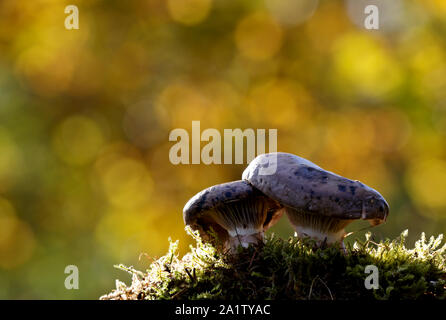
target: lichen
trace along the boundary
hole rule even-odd
[[[147,271],[143,272],[122,265],[116,266],[132,275],[132,283],[128,286],[117,279],[115,289],[100,299],[221,299],[257,299],[334,300],[417,299],[446,299],[446,244],[442,245],[443,236],[433,237],[427,240],[424,232],[411,250],[406,247],[407,229],[397,239],[374,242],[371,234],[367,233],[364,240],[358,240],[352,245],[347,245],[345,252],[336,247],[317,248],[311,240],[298,239],[294,237],[284,240],[274,235],[268,236],[263,244],[240,249],[237,253],[232,255],[219,252],[210,244],[202,242],[198,234],[186,228],[187,232],[193,237],[196,243],[190,246],[190,251],[180,259],[178,251],[178,241],[170,241],[169,252],[151,264]],[[369,289],[365,287],[366,265],[375,265],[378,269],[379,289]]]

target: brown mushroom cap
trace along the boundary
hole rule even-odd
[[[351,180],[323,169],[307,160],[292,154],[279,152],[260,155],[254,159],[244,171],[242,177],[268,196],[287,207],[287,214],[293,225],[304,224],[311,225],[323,232],[327,231],[338,232],[353,220],[360,219],[369,220],[374,225],[382,223],[388,215],[389,207],[384,198],[375,190],[358,181]],[[262,175],[260,170],[269,164],[277,167],[274,174]]]
[[[269,198],[253,187],[246,181],[239,180],[210,187],[198,193],[187,202],[183,210],[183,219],[185,224],[190,226],[194,230],[199,230],[203,239],[210,241],[209,232],[211,228],[216,232],[220,240],[224,242],[231,242],[231,238],[243,239],[259,233],[258,237],[263,237],[263,232],[273,225],[279,219],[282,214],[281,207],[277,202]]]

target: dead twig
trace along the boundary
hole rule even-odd
[[[308,300],[312,299],[311,298],[312,293],[314,284],[316,280],[318,280],[325,286],[329,293],[331,300],[334,300],[333,296],[330,289],[329,288],[325,282],[317,275],[312,281],[310,288],[310,291],[308,296]]]

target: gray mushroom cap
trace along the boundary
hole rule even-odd
[[[351,180],[323,169],[311,162],[295,155],[279,152],[260,155],[254,159],[244,171],[242,177],[264,193],[287,207],[292,208],[298,212],[347,220],[361,219],[370,220],[374,226],[386,220],[390,207],[380,193],[375,190],[356,180]],[[265,171],[265,166],[271,166],[276,169],[273,174],[264,175],[261,170]]]
[[[261,233],[269,228],[279,219],[282,214],[281,207],[276,201],[269,198],[246,181],[239,180],[213,186],[198,193],[189,200],[184,207],[183,212],[183,219],[185,224],[190,226],[194,230],[199,230],[200,234],[205,240],[209,240],[209,232],[211,228],[216,232],[220,240],[227,241],[229,237],[244,236],[248,236],[254,233]]]

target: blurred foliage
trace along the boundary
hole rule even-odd
[[[391,212],[387,223],[372,230],[379,237],[396,237],[401,229],[408,228],[412,235],[442,233],[446,225],[446,8],[444,0],[376,0],[236,1],[214,0],[69,0],[1,0],[0,5],[0,298],[96,298],[107,289],[117,272],[111,266],[118,261],[145,269],[148,259],[137,260],[140,252],[156,258],[167,250],[167,236],[181,240],[183,253],[189,242],[183,228],[182,207],[191,196],[207,186],[240,178],[244,165],[172,165],[169,161],[169,132],[176,127],[190,130],[192,120],[201,120],[201,128],[278,128],[278,151],[295,153],[339,174],[362,181],[380,191],[390,203]],[[383,15],[380,30],[368,31],[363,28],[363,3],[378,2]],[[64,9],[67,4],[77,4],[80,14],[80,30],[66,30]],[[80,290],[66,290],[64,268],[72,263],[80,269]],[[285,238],[293,233],[285,218],[272,231]],[[361,229],[361,223],[351,225],[350,231]]]

